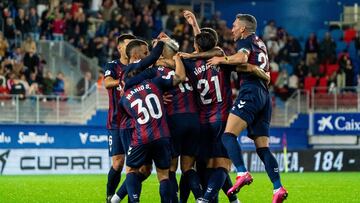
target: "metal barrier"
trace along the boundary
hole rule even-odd
[[[52,73],[63,72],[67,79],[67,83],[68,83],[66,91],[68,95],[76,95],[76,84],[83,76],[85,72],[90,71],[92,74],[92,78],[96,81],[98,77],[98,71],[100,68],[97,63],[97,60],[88,58],[78,50],[66,41],[61,41],[57,42],[53,41],[46,41],[42,40],[37,42],[38,51],[41,56],[48,62],[48,66]]]
[[[360,87],[352,87],[336,88],[330,89],[326,87],[313,87],[311,92],[312,102],[311,101],[312,110],[318,112],[349,112],[360,111]]]
[[[98,101],[97,100],[98,89],[95,83],[83,96],[69,96],[65,97],[61,96],[33,95],[23,99],[18,95],[10,95],[2,96],[0,102],[1,106],[0,111],[0,123],[37,123],[56,124],[60,123],[79,124],[84,124],[96,113]]]
[[[304,113],[308,112],[309,102],[310,100],[308,92],[307,92],[303,90],[296,90],[288,99],[285,103],[284,107],[282,108],[278,106],[274,106],[272,113],[272,117],[271,124],[273,126],[290,126],[292,122],[296,119],[299,113]]]

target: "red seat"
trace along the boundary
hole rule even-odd
[[[326,75],[330,77],[333,73],[338,71],[339,67],[339,65],[337,64],[329,64],[327,67],[326,71]]]

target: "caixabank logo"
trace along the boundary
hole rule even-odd
[[[0,156],[0,175],[2,175],[6,165],[10,152],[10,150],[8,150],[4,152],[0,152],[1,153]]]
[[[315,132],[317,134],[325,134],[336,135],[334,134],[340,135],[344,134],[345,135],[360,135],[360,114],[316,114],[314,118],[314,122]]]

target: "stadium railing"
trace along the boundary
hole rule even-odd
[[[334,88],[330,89],[327,87],[313,87],[311,94],[312,95],[311,100],[311,110],[318,112],[360,112],[360,87],[352,87]]]
[[[310,97],[308,92],[304,90],[297,90],[289,97],[285,103],[284,107],[280,107],[275,105],[273,108],[272,115],[271,126],[282,126],[286,127],[291,125],[291,124],[297,117],[300,113],[307,113],[310,102]]]
[[[45,95],[33,95],[23,99],[18,95],[0,95],[0,101],[1,105],[0,112],[0,123],[36,123],[57,124],[62,123],[67,124],[85,124],[96,112],[99,101],[100,99],[99,92],[95,83],[83,96],[57,96],[53,95],[49,96]]]
[[[58,72],[63,72],[67,79],[66,82],[68,83],[66,91],[68,95],[76,95],[76,84],[83,76],[85,72],[90,71],[94,80],[97,80],[98,76],[98,71],[100,68],[98,65],[97,60],[91,59],[87,57],[69,43],[65,41],[58,41],[60,42],[42,40],[37,42],[37,48],[40,55],[47,61],[47,65],[50,71],[54,74]]]

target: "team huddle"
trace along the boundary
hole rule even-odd
[[[247,170],[242,157],[241,148],[237,141],[237,137],[243,130],[247,129],[249,137],[254,140],[257,152],[274,187],[273,203],[282,202],[286,199],[288,193],[281,183],[277,161],[269,150],[269,128],[271,116],[271,100],[267,86],[270,79],[268,72],[269,64],[265,45],[255,33],[257,23],[253,16],[246,14],[238,14],[233,24],[232,32],[238,49],[236,54],[227,57],[217,44],[218,37],[216,31],[210,28],[199,28],[194,15],[189,11],[184,11],[184,17],[194,30],[194,53],[178,53],[179,45],[162,32],[152,43],[153,48],[150,53],[147,43],[129,34],[118,36],[118,47],[120,59],[107,63],[105,70],[105,85],[109,94],[109,109],[107,125],[109,133],[109,151],[113,163],[108,175],[107,190],[107,202],[119,202],[128,195],[129,202],[140,202],[141,183],[150,175],[154,163],[160,185],[159,190],[162,203],[187,202],[191,191],[197,203],[218,202],[218,193],[223,190],[230,202],[240,202],[236,195],[243,186],[251,184],[254,179]],[[230,77],[233,72],[239,73],[240,87],[238,98],[233,103],[230,81]],[[126,155],[126,179],[116,192],[124,163]],[[229,175],[231,164],[235,166],[237,177],[233,185]],[[182,174],[178,185],[176,177],[179,162]]]

